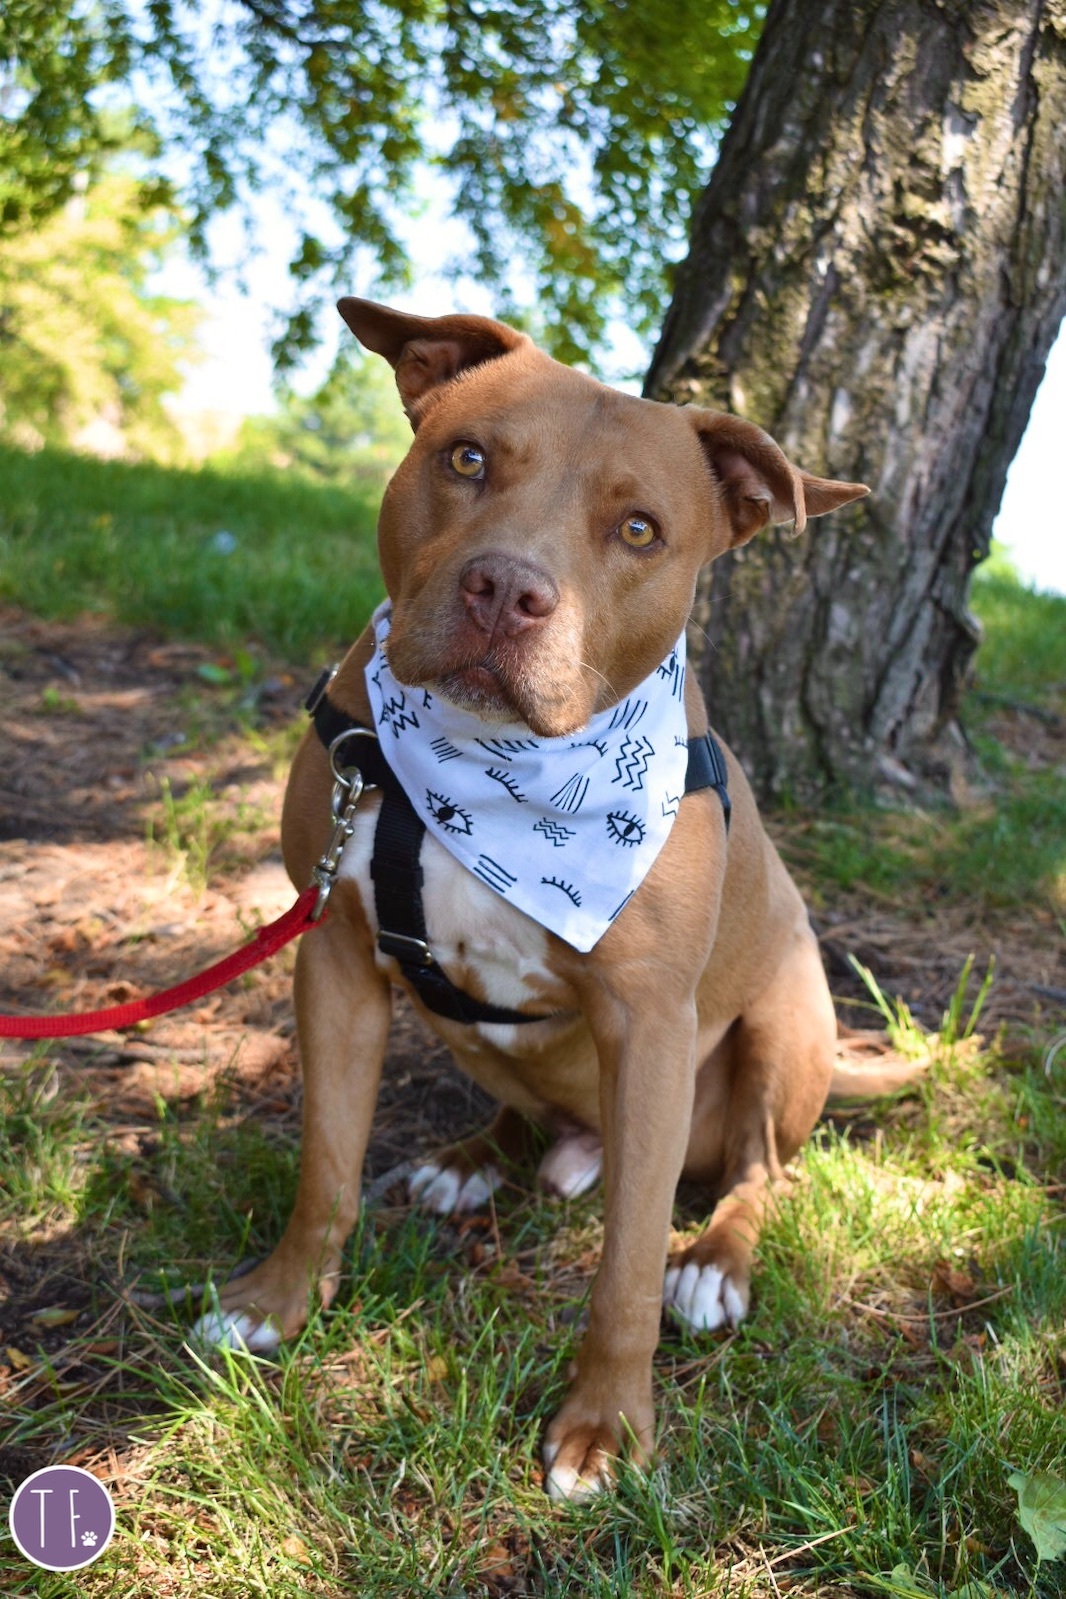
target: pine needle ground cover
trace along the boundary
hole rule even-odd
[[[0,1450],[11,1485],[53,1460],[89,1466],[114,1492],[119,1529],[102,1559],[69,1579],[37,1571],[0,1544],[0,1587],[22,1595],[546,1595],[1062,1595],[1066,1459],[1066,868],[1062,686],[1066,679],[1066,601],[1036,596],[994,569],[976,587],[988,636],[965,721],[984,775],[944,811],[836,809],[768,818],[809,899],[844,1022],[889,1028],[896,1046],[931,1058],[919,1088],[894,1102],[834,1110],[796,1163],[791,1190],[762,1240],[751,1315],[737,1332],[704,1339],[665,1328],[656,1363],[660,1458],[649,1476],[623,1471],[616,1496],[583,1509],[551,1507],[541,1489],[539,1438],[563,1393],[603,1235],[598,1197],[553,1205],[518,1176],[486,1215],[443,1224],[406,1204],[405,1162],[480,1123],[486,1106],[399,1007],[366,1177],[369,1199],[336,1304],[274,1361],[199,1352],[186,1341],[199,1290],[171,1309],[151,1297],[266,1252],[279,1237],[295,1188],[300,1103],[286,956],[191,1011],[134,1032],[0,1054]],[[290,901],[278,857],[278,812],[309,660],[357,628],[376,599],[370,510],[360,522],[353,495],[318,500],[301,486],[81,462],[48,453],[4,459],[0,808],[0,1007],[100,1005],[168,982],[223,952]],[[287,529],[331,558],[283,576]],[[706,1200],[683,1190],[674,1219],[680,1234],[700,1228]],[[230,572],[222,531],[243,550]]]

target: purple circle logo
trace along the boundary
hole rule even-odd
[[[115,1521],[114,1507],[108,1489],[88,1471],[76,1466],[55,1465],[42,1468],[21,1483],[11,1503],[9,1515],[10,1530],[20,1552],[31,1562],[53,1572],[71,1571],[88,1565],[104,1551],[113,1535]]]

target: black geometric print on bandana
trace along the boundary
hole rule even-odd
[[[546,839],[550,841],[555,848],[563,848],[569,840],[577,836],[576,831],[556,823],[543,816],[534,826],[533,830],[542,833]]]
[[[590,779],[576,772],[551,798],[550,802],[565,812],[573,814],[579,810],[587,793]]]
[[[629,902],[636,890],[635,889],[630,891],[610,914],[608,921],[613,922]]]
[[[616,762],[616,776],[612,779],[612,783],[621,783],[624,789],[639,790],[643,789],[643,778],[647,770],[649,757],[655,754],[654,747],[646,737],[641,737],[635,740],[627,736],[621,746]]]
[[[493,768],[488,768],[484,771],[486,776],[500,784],[512,797],[519,804],[527,803],[527,796],[521,793],[516,779],[504,770]]]
[[[576,907],[580,908],[582,902],[580,893],[574,886],[554,877],[548,877],[542,876],[540,880],[542,884],[555,887],[564,893]]]
[[[444,763],[450,760],[457,758],[461,755],[461,751],[444,737],[440,736],[431,742],[431,747],[439,763]]]
[[[420,723],[414,710],[408,707],[405,693],[401,692],[399,699],[393,694],[384,705],[379,720],[379,724],[390,726],[397,739],[407,727],[419,727]]]
[[[484,881],[499,894],[505,894],[517,880],[516,876],[508,871],[492,858],[482,854],[473,870]]]
[[[533,739],[496,739],[484,740],[479,738],[474,740],[491,754],[506,760],[512,760],[514,755],[525,750],[534,750],[539,748],[538,742]]]
[[[640,819],[623,811],[614,811],[607,814],[606,823],[608,836],[616,845],[635,846],[644,842],[645,832],[645,825]]]
[[[640,721],[648,708],[648,700],[627,699],[615,709],[608,726],[608,731],[620,727],[628,731]]]
[[[433,697],[430,692],[422,689],[422,707],[427,710],[431,709],[433,704]]]
[[[594,738],[582,741],[571,741],[569,748],[578,748],[591,747],[597,750],[600,756],[606,755],[608,746],[605,740]]]
[[[667,794],[661,804],[662,815],[664,818],[677,817],[682,796],[681,794],[675,796]]]
[[[685,668],[680,665],[676,647],[669,659],[657,668],[657,675],[666,679],[670,680],[672,697],[679,700],[683,697],[685,673]]]
[[[457,834],[470,835],[472,830],[472,818],[470,813],[461,807],[457,806],[448,798],[427,789],[427,806],[435,820],[450,833]]]
[[[687,737],[675,734],[674,737],[674,747],[686,747],[687,749],[688,741]]]

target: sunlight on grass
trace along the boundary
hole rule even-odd
[[[167,468],[156,465],[105,462],[52,449],[29,455],[0,445],[0,596],[44,616],[70,618],[88,610],[152,630],[230,647],[252,639],[297,661],[317,660],[323,650],[351,641],[381,595],[374,534],[378,498],[368,489],[342,490],[292,474]]]
[[[123,1462],[116,1542],[76,1590],[87,1597],[197,1590],[270,1595],[505,1591],[485,1573],[523,1572],[521,1591],[650,1595],[763,1593],[766,1562],[800,1591],[827,1592],[860,1580],[873,1590],[903,1564],[944,1599],[978,1577],[1054,1599],[1056,1574],[1020,1547],[1007,1467],[1061,1471],[1061,1364],[1066,1352],[1066,1258],[1060,1219],[1039,1175],[1051,1153],[1034,1118],[1018,1129],[1019,1093],[1060,1128],[1064,1117],[1039,1064],[999,1059],[975,1044],[975,998],[961,981],[922,1093],[883,1112],[872,1135],[826,1126],[812,1142],[761,1243],[751,1315],[736,1334],[708,1339],[668,1326],[655,1363],[663,1430],[661,1461],[648,1478],[624,1469],[617,1497],[582,1509],[550,1507],[540,1490],[539,1438],[561,1395],[602,1233],[599,1199],[558,1206],[517,1190],[500,1195],[498,1225],[504,1256],[471,1266],[470,1237],[404,1206],[369,1212],[352,1240],[339,1300],[274,1360],[183,1348],[189,1324],[179,1312],[128,1309],[122,1344],[87,1361],[97,1375],[78,1399],[54,1356],[9,1404],[8,1442],[19,1447],[75,1429],[81,1444],[109,1440]],[[293,1192],[294,1155],[229,1117],[224,1089],[178,1122],[161,1106],[155,1185],[174,1199],[140,1212],[104,1123],[28,1076],[18,1103],[35,1111],[33,1160],[54,1173],[18,1194],[28,1236],[78,1225],[86,1248],[106,1258],[123,1236],[127,1278],[213,1259],[220,1274],[278,1237]],[[16,1105],[2,1175],[28,1164]],[[74,1593],[59,1577],[42,1595]]]

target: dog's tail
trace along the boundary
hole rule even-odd
[[[853,1099],[871,1099],[894,1093],[910,1085],[928,1069],[931,1057],[908,1057],[894,1050],[885,1034],[877,1031],[850,1029],[838,1023],[837,1051],[829,1091],[829,1100]]]

